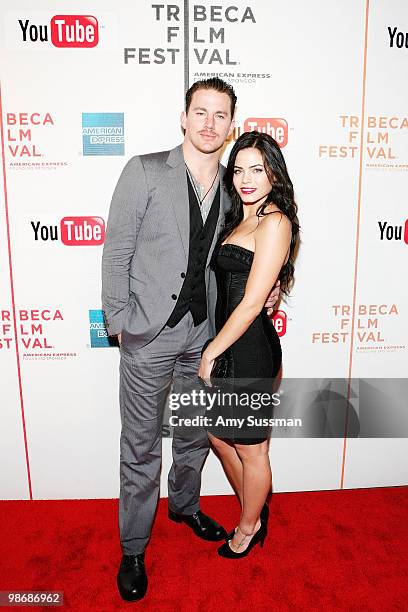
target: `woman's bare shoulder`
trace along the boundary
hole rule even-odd
[[[257,230],[258,232],[261,230],[266,233],[280,231],[286,232],[291,229],[292,224],[288,217],[278,208],[270,209],[271,210],[266,209],[266,214],[261,217]]]

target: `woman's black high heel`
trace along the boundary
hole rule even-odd
[[[251,549],[259,542],[262,548],[267,534],[267,526],[265,522],[261,520],[261,525],[257,532],[253,536],[245,550],[241,552],[235,552],[231,549],[229,544],[235,532],[235,530],[227,536],[226,542],[222,546],[218,548],[218,554],[223,557],[227,558],[234,559],[242,558],[248,555]]]
[[[260,516],[261,524],[264,523],[266,527],[267,526],[269,518],[269,507],[266,501],[260,513]]]

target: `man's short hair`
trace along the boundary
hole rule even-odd
[[[191,102],[193,95],[197,90],[204,89],[212,89],[221,93],[225,93],[229,96],[231,104],[231,117],[235,116],[234,115],[237,98],[234,91],[233,87],[229,84],[221,79],[217,77],[213,77],[208,79],[196,81],[188,90],[185,97],[185,109],[186,113],[188,112]]]

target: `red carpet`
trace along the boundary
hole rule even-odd
[[[59,590],[65,593],[65,607],[44,609],[97,610],[101,612],[130,609],[155,612],[201,612],[227,610],[241,611],[332,610],[363,611],[395,611],[408,609],[408,487],[342,491],[274,494],[271,501],[270,531],[263,550],[257,546],[245,560],[231,561],[218,557],[215,544],[198,540],[186,526],[170,523],[166,516],[167,500],[161,500],[146,561],[149,578],[149,590],[145,600],[137,603],[123,603],[116,591],[115,577],[120,557],[117,529],[117,500],[45,501],[0,501],[1,525],[0,590]],[[229,529],[237,523],[238,507],[234,497],[203,497],[202,509],[219,520]]]

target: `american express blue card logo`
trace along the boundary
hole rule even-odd
[[[83,155],[124,155],[125,151],[124,142],[125,144],[124,133],[124,113],[82,113],[82,127]]]

